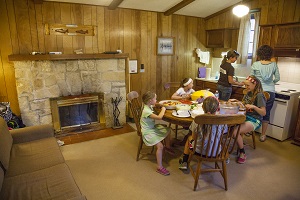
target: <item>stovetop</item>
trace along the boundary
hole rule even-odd
[[[288,96],[297,96],[297,98],[300,94],[300,84],[290,83],[284,82],[280,82],[275,85],[275,90],[277,94],[287,95]]]

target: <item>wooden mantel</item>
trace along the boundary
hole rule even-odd
[[[100,53],[98,54],[63,54],[57,55],[53,54],[37,55],[23,55],[19,54],[9,55],[8,57],[9,61],[28,61],[47,60],[75,60],[94,59],[125,59],[129,57],[129,54],[127,53],[111,54]]]

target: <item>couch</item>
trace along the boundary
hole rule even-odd
[[[52,125],[42,125],[22,128],[9,131],[6,123],[4,119],[0,116],[0,200],[28,200],[26,199],[35,200],[49,199],[54,200],[66,200],[64,199],[76,200],[87,199],[81,193],[66,163],[54,136],[54,131]]]

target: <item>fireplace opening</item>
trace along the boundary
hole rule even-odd
[[[93,94],[88,94],[72,96],[53,98],[50,99],[51,109],[52,113],[52,117],[55,131],[56,134],[60,134],[74,132],[78,133],[79,132],[84,132],[102,129],[105,128],[105,117],[103,109],[103,93],[91,93]]]

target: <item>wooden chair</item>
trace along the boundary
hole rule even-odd
[[[255,133],[255,130],[250,132],[249,131],[246,135],[253,137],[252,138],[252,145],[253,149],[256,149]],[[270,94],[268,92],[264,91],[263,93],[265,97],[265,98],[267,102],[270,98]],[[246,90],[243,90],[244,95],[246,92]]]
[[[132,91],[127,94],[127,99],[129,103],[130,110],[131,112],[136,125],[137,133],[137,134],[139,137],[139,141],[138,148],[137,152],[136,161],[138,161],[141,153],[142,145],[143,147],[143,142],[141,130],[140,120],[143,109],[143,105],[139,100],[139,95],[136,91]],[[153,153],[154,147],[153,145],[151,152],[152,153]]]
[[[164,85],[164,89],[167,90],[175,89],[177,90],[180,86],[181,83],[179,82],[166,82]],[[175,128],[173,128],[171,127],[172,123],[169,123],[169,127],[173,130],[175,134],[175,138],[177,139],[178,131],[179,130],[178,125],[175,124]],[[174,93],[169,94],[171,95]],[[173,92],[172,90],[171,92]]]
[[[201,155],[195,154],[196,146],[196,141],[194,145],[193,151],[190,152],[188,163],[190,167],[190,171],[194,178],[194,192],[197,187],[200,174],[206,172],[220,172],[224,180],[225,190],[228,190],[227,183],[227,176],[226,161],[229,155],[230,148],[235,145],[235,139],[232,137],[234,129],[237,129],[239,135],[240,126],[245,120],[245,115],[218,115],[204,114],[196,116],[194,120],[197,125],[198,123],[197,129],[198,131],[205,127],[206,137],[206,141],[211,141],[204,145],[204,140],[202,140],[201,148],[200,149]],[[203,169],[202,170],[201,166],[203,162],[210,162],[214,163],[214,167]],[[197,166],[195,171],[191,164],[192,159],[197,159]],[[219,161],[222,165],[220,168]],[[218,129],[220,131],[214,131]]]

